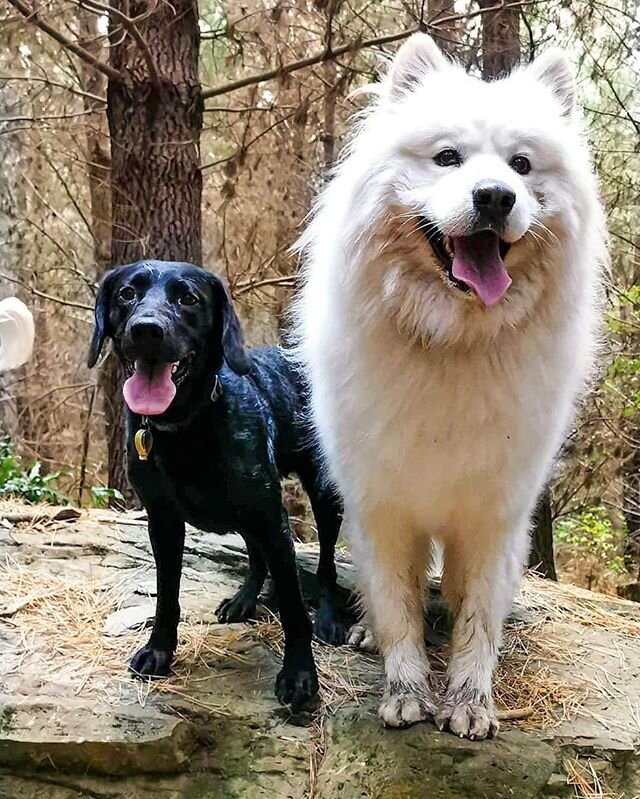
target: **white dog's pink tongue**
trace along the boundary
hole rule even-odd
[[[149,374],[136,370],[133,375],[126,380],[123,387],[124,398],[129,408],[135,413],[142,415],[157,415],[165,412],[175,397],[177,387],[171,378],[173,368],[173,364],[167,363],[155,366]]]
[[[454,251],[452,270],[453,277],[469,286],[487,308],[503,299],[512,281],[506,270],[499,251],[499,237],[494,233],[487,231],[464,237],[456,237],[452,239]]]

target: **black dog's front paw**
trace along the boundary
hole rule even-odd
[[[294,712],[305,706],[310,705],[317,696],[319,688],[317,674],[311,653],[306,658],[291,658],[290,662],[285,661],[283,668],[277,676],[275,693],[280,702],[291,707]]]
[[[129,665],[129,669],[135,677],[162,677],[167,676],[170,672],[170,668],[173,657],[173,652],[167,650],[157,649],[150,646],[146,646],[137,651],[132,658]]]
[[[255,620],[256,614],[256,598],[254,594],[247,594],[240,589],[234,596],[222,601],[216,611],[216,615],[219,622],[224,624],[242,622],[250,620]]]

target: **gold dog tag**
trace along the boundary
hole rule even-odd
[[[143,461],[147,460],[153,445],[153,437],[145,419],[141,428],[136,431],[134,438],[134,443],[139,459]]]

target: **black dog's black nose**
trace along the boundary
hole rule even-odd
[[[154,342],[158,343],[164,339],[164,329],[159,323],[151,319],[135,321],[131,326],[130,333],[132,341],[140,343],[145,342],[153,343]]]
[[[481,216],[495,222],[504,221],[512,209],[516,200],[516,196],[513,190],[506,185],[498,182],[484,181],[477,184],[473,191],[473,201],[475,209],[479,212]]]

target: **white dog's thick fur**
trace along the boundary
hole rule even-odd
[[[345,529],[359,573],[363,603],[385,660],[386,688],[379,714],[387,725],[402,726],[430,717],[461,736],[483,738],[498,729],[490,691],[502,625],[516,591],[528,550],[530,517],[591,371],[597,325],[600,275],[607,258],[605,226],[592,164],[576,120],[573,75],[562,54],[552,51],[503,80],[484,83],[447,61],[429,37],[417,33],[401,48],[323,195],[300,245],[306,255],[305,284],[296,308],[300,353],[312,382],[314,419],[332,476],[345,497]],[[485,302],[448,276],[416,221],[427,218],[450,243],[473,232],[473,187],[483,180],[498,181],[515,192],[515,203],[499,236],[511,246],[503,262],[512,283],[503,297]],[[436,696],[424,645],[422,612],[424,577],[433,540],[444,548],[443,590],[456,616],[445,696]],[[435,155],[452,149],[460,154],[460,163],[438,165]],[[525,155],[531,168],[527,171],[515,155]]]
[[[0,301],[0,371],[14,369],[26,362],[31,357],[34,339],[34,321],[31,313],[24,303],[15,297],[10,297]]]

